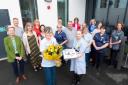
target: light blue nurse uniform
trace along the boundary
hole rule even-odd
[[[84,56],[85,52],[85,47],[86,49],[87,44],[84,43],[84,39],[82,37],[79,41],[75,39],[73,45],[74,48],[80,52],[83,53],[82,57],[78,58],[71,59],[70,71],[72,71],[77,74],[81,75],[82,74],[86,74],[86,68],[85,55]]]

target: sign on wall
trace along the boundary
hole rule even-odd
[[[6,57],[6,54],[4,46],[4,37],[7,36],[6,28],[8,24],[9,26],[10,22],[10,21],[8,9],[0,9],[0,58]]]

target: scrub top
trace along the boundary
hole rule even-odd
[[[122,31],[114,30],[111,35],[112,39],[112,42],[116,42],[123,39],[124,37],[124,32]],[[112,49],[115,50],[119,50],[120,46],[120,44],[114,44],[113,46],[112,44]]]
[[[59,43],[57,44],[60,44],[66,40],[67,40],[66,34],[65,34],[62,30],[59,34],[57,30],[55,33],[55,36],[53,37],[55,37],[57,42]],[[64,50],[66,48],[66,44],[64,44],[63,46]]]
[[[93,39],[94,40],[97,47],[100,47],[107,43],[109,43],[109,37],[106,33],[101,36],[100,33],[96,33]],[[105,48],[100,50],[99,51],[99,52],[104,53],[105,52]]]

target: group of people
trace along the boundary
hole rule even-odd
[[[124,32],[122,31],[123,27],[123,23],[119,22],[116,24],[115,28],[111,34],[112,35],[108,35],[106,32],[106,28],[102,21],[97,23],[99,24],[97,24],[95,19],[90,20],[90,24],[88,26],[85,22],[81,24],[79,23],[79,19],[76,17],[72,23],[72,21],[68,21],[68,23],[67,27],[63,26],[61,18],[58,18],[57,29],[55,33],[54,33],[52,28],[48,26],[42,25],[40,25],[40,23],[38,19],[34,20],[34,23],[27,22],[24,29],[20,27],[19,26],[18,18],[13,18],[13,25],[9,25],[7,28],[7,32],[8,36],[4,38],[5,49],[6,49],[7,54],[8,62],[11,63],[16,77],[16,83],[19,83],[21,79],[22,79],[26,80],[27,78],[24,73],[24,60],[26,59],[25,55],[26,56],[28,61],[30,61],[31,65],[35,72],[43,68],[44,73],[45,75],[46,85],[56,85],[56,72],[55,67],[56,69],[55,61],[51,60],[48,60],[44,59],[43,55],[42,55],[45,49],[47,49],[49,45],[54,44],[59,44],[63,46],[63,49],[75,49],[79,54],[77,58],[70,59],[70,70],[73,74],[72,81],[72,85],[79,85],[81,79],[84,74],[86,74],[86,68],[90,66],[90,60],[93,60],[92,61],[95,66],[97,70],[99,70],[101,65],[102,65],[105,57],[106,49],[107,48],[111,48],[111,55],[109,64],[114,66],[114,68],[117,68],[118,64],[118,52],[119,54],[121,44],[124,40]],[[65,62],[62,55],[62,60],[64,64]]]

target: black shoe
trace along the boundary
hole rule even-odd
[[[74,79],[73,78],[72,83],[71,85],[76,85],[76,80]]]
[[[73,85],[77,85],[74,83],[70,84]]]
[[[35,69],[33,70],[36,72],[39,70]]]

